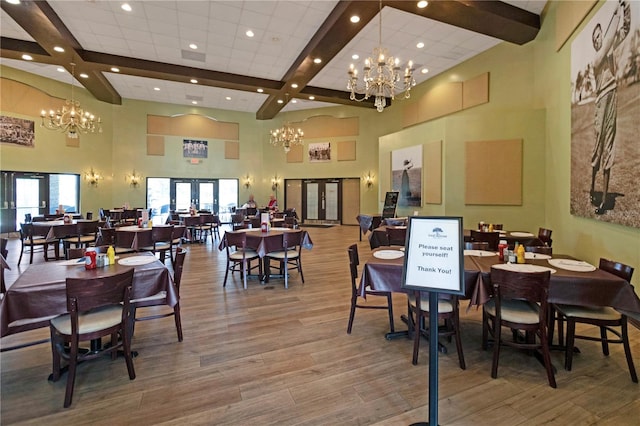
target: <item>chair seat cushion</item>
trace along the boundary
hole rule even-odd
[[[155,300],[165,300],[166,298],[166,291],[162,291],[154,295],[148,297],[136,299],[133,299],[129,302],[132,304],[143,302],[145,302]]]
[[[122,319],[122,311],[123,309],[121,305],[109,305],[85,313],[79,314],[78,321],[79,327],[78,334],[85,334],[109,328],[121,323]],[[67,335],[71,335],[71,323],[69,314],[64,314],[51,319],[51,325],[62,334]]]
[[[453,305],[451,300],[442,299],[442,300],[438,299],[438,313],[448,313],[453,312]],[[421,300],[421,310],[424,312],[429,312],[429,300]],[[416,300],[414,294],[409,294],[408,298],[411,306],[415,308],[416,306]]]
[[[299,257],[299,253],[294,249],[289,249],[286,253],[283,249],[282,251],[271,252],[266,255],[270,258],[277,259],[281,260],[285,258],[285,254],[288,259],[294,259],[298,257]]]
[[[55,240],[49,240],[45,238],[34,238],[33,241],[33,245],[43,245],[43,244],[55,242]],[[32,245],[31,241],[29,240],[25,240],[24,243],[24,245],[28,245],[28,246]]]
[[[229,259],[236,261],[242,261],[243,257],[243,251],[241,250],[237,250],[229,255]],[[245,250],[244,252],[244,256],[245,256],[247,260],[258,258],[259,256],[257,252],[253,250]]]
[[[567,317],[578,318],[584,318],[600,320],[609,320],[613,321],[621,319],[621,314],[613,308],[607,307],[596,307],[598,308],[579,306],[558,304],[556,308],[561,314]]]
[[[535,324],[539,322],[539,309],[537,305],[523,301],[515,300],[502,300],[501,307],[501,314],[502,320],[510,322],[525,324]],[[493,298],[484,305],[485,312],[494,317],[496,314],[495,304]]]

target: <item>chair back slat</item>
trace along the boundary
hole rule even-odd
[[[491,282],[495,288],[499,287],[499,296],[508,299],[523,300],[535,303],[547,303],[547,298],[550,276],[550,271],[536,272],[530,273],[510,271],[491,267]]]
[[[476,241],[472,242],[465,242],[465,247],[464,245],[465,250],[479,250],[488,251],[489,249],[489,243],[485,241]]]
[[[66,278],[67,307],[69,311],[85,312],[98,307],[125,302],[125,289],[131,286],[134,272],[134,267],[124,272],[117,274],[86,279],[74,278]]]
[[[471,238],[471,242],[488,242],[489,246],[489,250],[497,251],[500,237],[499,232],[480,232],[482,231],[470,230]]]
[[[530,252],[544,254],[548,255],[552,255],[552,247],[548,246],[525,246],[525,251]]]
[[[599,268],[605,271],[615,275],[629,282],[630,282],[633,275],[634,269],[633,267],[611,260],[601,258],[599,262]]]

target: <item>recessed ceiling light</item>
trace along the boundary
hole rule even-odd
[[[56,70],[59,72],[62,72],[60,73],[67,71],[62,67],[58,67]]]
[[[357,54],[353,54],[352,57],[353,60],[355,60],[359,59],[359,55]]]
[[[291,86],[293,88],[298,88],[298,84],[294,83],[292,83]]]
[[[132,11],[132,7],[127,3],[123,3],[121,6],[121,9],[125,11],[130,12]]]
[[[282,104],[283,102],[283,100],[282,99],[278,99],[277,102],[278,104]]]
[[[111,67],[111,69],[109,69],[113,72],[117,72],[116,73],[120,72],[120,69],[116,67]]]
[[[297,104],[297,100],[296,99],[292,99],[292,101],[291,102],[295,104],[296,102]]]
[[[198,47],[195,43],[191,43],[190,45],[189,43],[189,47],[194,50],[198,49]]]
[[[29,61],[33,60],[33,57],[27,54],[23,54],[22,57],[22,59]]]
[[[313,62],[316,64],[320,64],[322,62],[321,58],[314,58]]]
[[[81,76],[79,77],[86,79],[89,77],[88,74],[84,73],[82,73],[78,75]]]
[[[257,91],[258,93],[262,93],[265,91],[261,88],[258,88]]]
[[[314,100],[315,98],[315,96],[309,96],[308,100],[309,99],[310,100]]]
[[[417,2],[417,7],[423,9],[421,8],[425,8],[428,4],[428,1],[424,0]]]
[[[65,51],[64,48],[63,48],[59,46],[55,46],[54,49],[56,52],[63,53]]]
[[[198,82],[198,80],[194,78],[195,79],[191,79],[190,82],[194,84],[197,84]]]
[[[195,101],[190,102],[194,105],[197,105],[198,103],[198,102],[194,100]]]
[[[427,74],[429,72],[428,68],[422,68],[421,71],[422,74]]]
[[[13,4],[15,5],[20,4],[20,0],[7,0],[8,3]]]
[[[231,100],[231,97],[230,96],[226,96],[225,99],[227,100]]]
[[[158,87],[154,87],[153,90],[156,91],[160,91],[160,88]]]
[[[360,17],[356,15],[352,15],[354,16],[351,16],[350,21],[353,23],[358,23],[360,21]]]
[[[245,34],[247,35],[245,36],[252,38],[250,37],[254,37],[255,34],[254,33],[252,30],[247,30]]]
[[[419,50],[420,49],[424,48],[424,43],[422,42],[418,42],[416,46]]]

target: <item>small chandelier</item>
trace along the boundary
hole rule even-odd
[[[366,58],[363,70],[363,75],[364,87],[358,87],[358,75],[354,65],[352,63],[348,72],[349,78],[346,89],[350,90],[350,100],[360,102],[366,100],[370,97],[375,96],[374,106],[376,107],[378,112],[382,112],[386,105],[386,98],[395,99],[396,84],[403,80],[404,99],[410,98],[410,90],[416,84],[412,74],[414,70],[412,61],[409,61],[404,71],[404,76],[401,78],[399,59],[388,55],[388,50],[382,46],[382,1],[380,0],[379,7],[379,46],[373,50],[373,57]],[[355,92],[364,92],[364,97],[358,99]]]
[[[59,130],[67,133],[68,138],[78,139],[78,132],[83,133],[94,133],[97,129],[100,134],[102,132],[101,119],[86,111],[81,108],[79,101],[74,100],[74,85],[73,81],[75,72],[75,63],[71,63],[72,70],[71,77],[71,99],[65,101],[65,105],[56,111],[50,110],[48,113],[44,110],[41,111],[41,126],[51,130]]]
[[[281,145],[284,149],[285,153],[289,152],[292,146],[302,144],[303,140],[304,133],[300,128],[296,129],[293,128],[286,123],[283,127],[270,131],[270,144],[276,147]]]

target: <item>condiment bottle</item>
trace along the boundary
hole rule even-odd
[[[517,249],[516,251],[517,259],[517,263],[520,264],[524,264],[525,262],[525,250],[524,245],[520,244]]]
[[[109,246],[107,253],[108,264],[111,265],[111,264],[115,264],[115,250],[113,246]]]
[[[151,228],[152,228],[153,225],[152,220],[153,219],[149,219],[148,223],[148,227]]]
[[[85,251],[85,269],[89,270],[94,269],[96,269],[97,265],[96,260],[96,253],[95,249],[89,248]]]
[[[492,232],[494,231],[494,227],[492,223],[490,223],[488,228],[488,232]]]
[[[499,253],[499,259],[500,261],[504,261],[505,255],[505,250],[507,249],[508,245],[506,240],[500,240],[499,243],[498,247]]]

